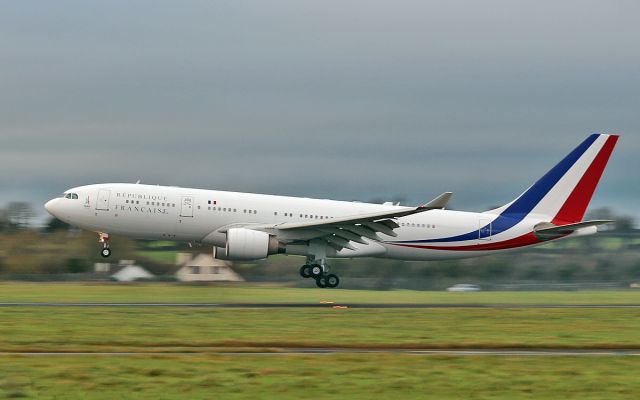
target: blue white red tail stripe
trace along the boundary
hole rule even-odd
[[[481,214],[493,219],[490,223],[472,231],[457,235],[422,240],[400,241],[390,243],[412,247],[433,248],[455,250],[475,250],[508,248],[537,243],[539,241],[531,233],[534,226],[527,226],[525,231],[511,228],[519,226],[527,217],[556,224],[565,224],[581,220],[618,138],[616,135],[592,134],[554,167],[516,199],[503,207]],[[476,240],[490,237],[498,239],[491,243],[476,244]],[[417,246],[425,243],[439,243],[445,246]]]

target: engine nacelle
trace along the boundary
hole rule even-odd
[[[271,236],[267,233],[250,229],[240,228],[232,228],[227,231],[226,248],[216,247],[213,248],[213,256],[218,259],[225,260],[256,260],[265,258],[269,255],[285,251],[275,237]]]

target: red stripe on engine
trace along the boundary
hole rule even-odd
[[[399,246],[406,247],[423,249],[440,250],[469,251],[498,250],[514,248],[526,246],[540,243],[541,241],[532,232],[527,234],[508,240],[491,243],[486,243],[462,246],[435,246],[423,245],[399,244],[391,243]]]
[[[581,221],[610,156],[618,139],[618,135],[611,135],[606,141],[604,145],[571,193],[551,223],[556,225],[560,225],[577,222]]]

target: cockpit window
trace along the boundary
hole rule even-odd
[[[65,195],[64,193],[64,198],[69,199],[78,199],[78,194],[74,193],[66,193]]]

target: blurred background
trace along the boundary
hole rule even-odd
[[[640,279],[637,221],[640,83],[638,2],[626,1],[509,2],[432,1],[216,2],[125,1],[97,2],[62,0],[57,2],[8,2],[0,5],[0,279],[57,280],[109,280],[120,266],[98,265],[96,235],[78,232],[47,216],[41,204],[73,186],[103,182],[134,182],[350,200],[417,204],[445,191],[454,191],[453,209],[480,211],[513,199],[589,134],[596,132],[622,135],[590,207],[591,217],[618,221],[599,236],[550,244],[539,249],[475,260],[417,263],[365,259],[334,261],[345,288],[388,288],[443,289],[454,283],[476,283],[485,288],[559,288],[600,285],[627,287]],[[157,280],[176,280],[178,252],[209,253],[207,248],[190,249],[181,244],[136,242],[114,237],[115,257],[145,268]],[[301,258],[275,257],[261,263],[232,266],[244,280],[304,285],[297,273]]]

